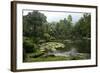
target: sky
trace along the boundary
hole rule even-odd
[[[71,15],[72,17],[72,22],[74,23],[78,21],[83,15],[83,13],[69,12],[59,12],[55,11],[57,12],[53,11],[38,11],[44,14],[47,18],[47,21],[50,22],[58,22],[59,20],[63,20],[65,17],[67,20],[68,15]],[[23,13],[23,15],[26,15],[30,12],[32,12],[32,9],[31,11],[29,10],[24,10]]]

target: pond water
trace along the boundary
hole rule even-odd
[[[82,39],[84,40],[78,40],[72,41],[68,40],[62,41],[60,42],[62,43],[66,46],[62,49],[60,48],[56,49],[58,50],[53,54],[63,56],[65,55],[66,56],[70,55],[74,56],[79,54],[80,56],[80,54],[84,56],[88,56],[85,58],[89,58],[87,59],[91,58],[91,42],[92,41],[88,40]]]
[[[64,44],[65,44],[65,50],[72,50],[70,49],[74,48],[80,53],[91,53],[91,41],[89,40],[78,40],[70,42],[66,41],[61,42]]]

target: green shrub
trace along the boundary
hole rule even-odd
[[[64,44],[56,42],[46,42],[48,43],[44,43],[40,45],[40,50],[42,51],[51,52],[49,51],[53,52],[57,50],[57,48],[63,49],[65,46]]]
[[[31,38],[24,37],[23,40],[23,47],[26,53],[33,52],[34,51],[33,48],[37,45],[33,45],[35,44],[33,43]]]

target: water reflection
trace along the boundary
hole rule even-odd
[[[82,39],[82,40],[75,40],[75,41],[64,41],[62,42],[63,43],[65,44],[65,48],[63,50],[61,50],[61,52],[69,51],[72,52],[73,51],[73,53],[72,54],[75,54],[76,51],[77,53],[84,53],[84,54],[88,54],[88,58],[91,58],[91,41],[90,40]],[[74,51],[73,51],[74,50]]]

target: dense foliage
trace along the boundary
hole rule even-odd
[[[45,48],[43,49],[47,48],[50,52],[50,48],[51,50],[55,50],[60,47],[60,48],[64,49],[68,48],[68,44],[67,46],[66,42],[69,43],[79,42],[77,45],[79,46],[80,41],[83,40],[90,41],[91,35],[91,15],[88,13],[84,13],[82,17],[75,23],[72,22],[72,16],[70,15],[67,17],[57,22],[47,22],[47,17],[42,13],[36,10],[32,11],[34,12],[29,12],[28,14],[23,16],[23,41],[24,59],[25,59],[27,53],[37,53],[35,52],[40,51],[41,47],[42,49]],[[79,47],[79,49],[76,49],[80,52],[90,53],[90,44],[89,44],[90,42],[86,42],[88,43],[87,46],[88,46],[87,48],[85,44],[81,44],[82,47],[84,47],[84,49],[83,49]]]

